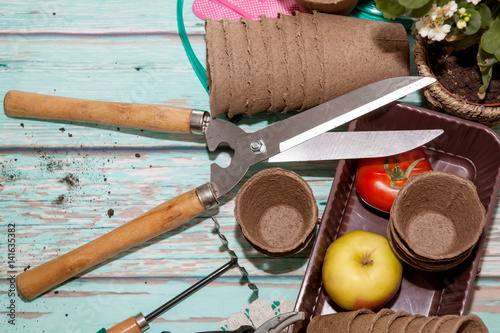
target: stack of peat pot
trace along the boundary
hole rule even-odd
[[[476,187],[472,182],[462,177],[449,173],[436,171],[432,171],[410,177],[398,194],[391,210],[387,233],[389,243],[398,257],[409,265],[421,270],[435,272],[448,270],[463,262],[472,252],[483,230],[486,218],[485,209],[478,196]]]

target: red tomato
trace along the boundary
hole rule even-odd
[[[358,162],[356,177],[356,185],[358,194],[367,204],[384,212],[389,212],[399,190],[406,182],[410,176],[433,170],[432,169],[425,151],[420,147],[413,150],[400,154],[394,156],[374,158],[362,159]]]

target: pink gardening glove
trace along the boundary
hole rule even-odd
[[[202,19],[209,18],[215,20],[219,20],[225,18],[232,20],[238,20],[242,17],[252,20],[257,20],[259,16],[276,17],[278,13],[286,14],[290,14],[294,11],[300,11],[299,7],[294,0],[195,0],[192,7],[195,15]]]

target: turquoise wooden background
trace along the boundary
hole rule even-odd
[[[140,312],[147,314],[230,260],[214,230],[214,224],[207,214],[112,259],[30,303],[9,295],[9,271],[19,273],[56,257],[111,230],[166,200],[209,181],[209,165],[215,161],[222,164],[228,164],[229,154],[207,153],[204,138],[187,135],[171,135],[107,126],[8,118],[0,112],[0,251],[1,255],[0,332],[94,332]],[[209,110],[208,96],[188,62],[177,31],[174,0],[149,2],[108,0],[70,1],[13,1],[0,0],[0,98],[12,89],[63,96],[109,101],[166,104]],[[304,273],[312,244],[302,253],[288,258],[271,259],[255,252],[242,237],[233,216],[233,197],[246,179],[265,166],[254,166],[238,186],[223,198],[223,204],[214,212],[228,241],[259,290],[258,296],[245,285],[238,270],[234,268],[151,323],[150,332],[191,332],[216,329],[218,323],[258,297],[270,302],[276,298],[295,301]],[[500,332],[500,213],[498,200],[482,261],[482,270],[476,281],[470,311],[481,316],[492,332]],[[308,181],[314,192],[321,214],[327,200],[337,162],[279,165],[295,171]],[[187,1],[184,10],[187,31],[194,50],[204,65],[205,58],[204,25],[190,10],[191,1]],[[284,116],[259,116],[240,122],[242,129],[254,131]],[[8,226],[15,222],[15,264],[9,269],[7,253]],[[15,300],[15,325],[7,324],[10,300]],[[421,105],[420,95],[413,94],[402,101]],[[68,176],[78,180],[75,184],[64,181]]]

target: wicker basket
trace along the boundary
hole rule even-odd
[[[434,110],[451,114],[466,119],[473,120],[491,127],[500,125],[500,106],[487,106],[469,103],[462,100],[449,93],[438,81],[428,87],[424,91],[424,95],[430,107]],[[426,44],[426,39],[416,35],[414,47],[415,62],[419,75],[429,77],[434,77],[427,63]]]

